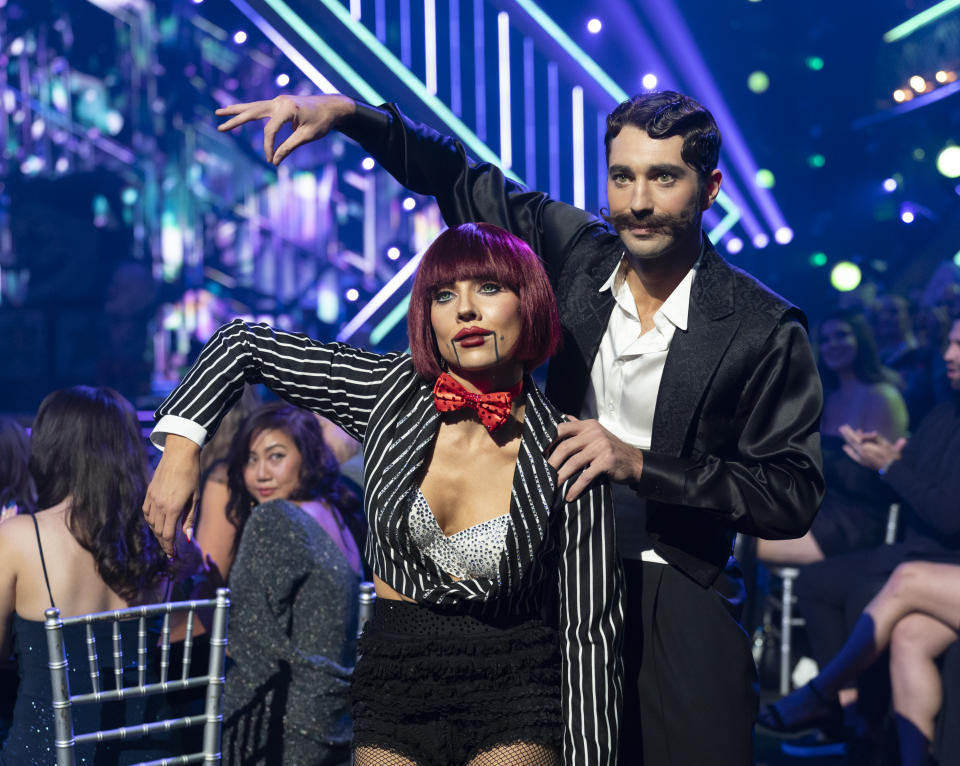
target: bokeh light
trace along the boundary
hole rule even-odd
[[[944,148],[939,154],[936,161],[936,165],[939,172],[947,178],[956,178],[960,177],[960,146],[952,145]]]
[[[759,169],[756,173],[755,179],[757,186],[767,189],[772,189],[775,185],[775,175],[768,169]]]
[[[246,32],[242,30],[238,30],[233,34],[233,39],[236,44],[242,44],[246,42],[248,36]]]
[[[395,246],[391,246],[387,251],[387,258],[393,261],[399,260],[400,255],[400,249]]]
[[[357,301],[359,297],[359,291],[355,288],[349,288],[345,293],[345,297],[347,301],[353,302]]]
[[[907,93],[902,89],[897,89],[892,93],[893,98],[896,102],[900,103],[904,102],[907,98]]]
[[[918,75],[910,77],[909,83],[912,89],[918,93],[923,93],[927,88],[927,84],[924,78]]]
[[[776,230],[774,236],[775,240],[778,244],[785,245],[789,243],[793,240],[794,234],[793,230],[789,227],[783,226]]]
[[[658,78],[656,74],[652,73],[648,73],[643,76],[641,81],[643,88],[647,90],[651,90],[656,88],[658,83]]]
[[[730,237],[726,243],[726,249],[729,254],[736,254],[742,251],[744,246],[744,243],[742,239],[738,237]]]
[[[824,167],[826,163],[826,157],[822,154],[817,153],[808,157],[808,166],[819,169]]]
[[[805,63],[807,67],[811,70],[816,71],[821,71],[824,67],[824,61],[821,57],[817,56],[810,56],[805,59]]]
[[[763,249],[769,245],[769,236],[762,232],[755,235],[752,239],[753,246],[758,249]]]
[[[416,206],[416,200],[412,197],[407,197],[403,199],[402,205],[403,209],[407,211],[412,211]]]
[[[890,193],[895,192],[898,187],[898,183],[896,179],[892,177],[888,177],[882,182],[882,187],[886,192]]]
[[[285,73],[281,73],[276,77],[275,81],[278,87],[286,87],[290,83],[290,79],[289,75]]]
[[[367,156],[361,162],[361,166],[363,169],[368,171],[373,169],[375,165],[375,160],[371,157]]]
[[[935,73],[935,79],[937,82],[942,84],[948,82],[948,74],[945,70],[941,70]]]
[[[809,261],[811,265],[818,268],[826,265],[828,261],[827,255],[823,252],[815,252],[809,256]]]
[[[914,222],[916,218],[916,214],[912,206],[905,204],[900,208],[899,217],[903,223],[910,224]]]
[[[757,70],[751,73],[748,77],[747,83],[750,90],[755,93],[762,93],[769,89],[770,82],[769,77],[765,72]]]
[[[595,34],[599,33],[602,28],[602,22],[597,18],[591,18],[587,24],[587,28],[590,33]]]
[[[859,286],[862,279],[862,273],[860,267],[849,261],[840,261],[835,265],[831,271],[830,278],[831,285],[837,290],[843,292],[848,292],[855,289]]]
[[[926,155],[925,150],[918,147],[913,150],[912,155],[913,159],[917,161],[921,161],[925,159]]]

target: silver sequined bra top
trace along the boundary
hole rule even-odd
[[[497,578],[499,574],[499,565],[508,530],[512,523],[509,514],[502,515],[460,531],[450,536],[445,535],[429,506],[421,490],[417,487],[408,518],[410,531],[414,542],[420,550],[446,572],[460,579]]]

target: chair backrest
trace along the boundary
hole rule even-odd
[[[45,610],[45,623],[52,688],[57,766],[73,766],[76,762],[75,750],[77,745],[129,738],[203,725],[203,748],[201,752],[180,755],[169,759],[147,762],[140,765],[209,763],[220,762],[221,712],[229,605],[229,589],[221,588],[214,599],[154,604],[60,619],[58,608]],[[72,706],[123,700],[186,690],[206,686],[205,710],[203,714],[149,722],[101,731],[74,733]],[[86,630],[87,660],[92,689],[90,693],[71,695],[68,677],[69,662],[77,663],[80,658],[65,656],[64,627],[83,624]],[[194,621],[197,610],[213,607],[208,666],[204,675],[190,675]],[[98,623],[112,623],[112,655],[114,659],[114,688],[102,691],[94,625]],[[120,623],[138,620],[136,669],[137,684],[123,686],[123,666]],[[186,632],[180,678],[169,680],[170,630],[171,613],[186,613]],[[148,652],[155,649],[152,643],[148,646],[147,620],[163,617],[159,648],[159,681],[147,682]]]
[[[358,616],[357,637],[361,636],[366,622],[372,617],[373,611],[373,605],[376,598],[374,582],[361,582],[359,589],[359,609]]]

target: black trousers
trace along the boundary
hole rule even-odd
[[[721,575],[714,587],[707,590],[671,566],[626,559],[627,613],[625,636],[625,707],[621,730],[620,766],[748,766],[753,763],[753,728],[758,704],[756,671],[747,634],[738,621],[744,593],[740,574],[733,566]]]

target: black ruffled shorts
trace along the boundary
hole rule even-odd
[[[546,746],[560,751],[562,736],[559,642],[557,632],[536,618],[493,624],[471,616],[442,613],[414,603],[377,598],[372,619],[366,625],[358,646],[359,655],[350,692],[354,748],[369,747],[390,751],[425,766],[463,764],[476,755],[500,745],[526,743]]]

